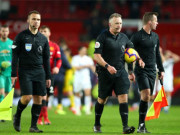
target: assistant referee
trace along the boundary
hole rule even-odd
[[[159,39],[158,35],[154,32],[151,30],[156,30],[157,24],[158,24],[157,17],[158,14],[155,12],[146,12],[143,17],[143,28],[132,36],[131,39],[132,43],[133,43],[136,50],[137,51],[144,62],[145,63],[145,67],[144,68],[140,68],[138,64],[136,64],[135,69],[135,73],[137,82],[139,87],[141,98],[139,109],[139,126],[137,132],[140,133],[151,133],[146,129],[145,124],[145,119],[148,107],[148,103],[150,100],[150,95],[153,93],[154,85],[156,77],[156,63],[160,74],[159,79],[163,79],[164,74],[164,70],[161,59],[159,48]]]
[[[133,45],[126,35],[122,33],[120,33],[122,26],[122,22],[121,15],[117,13],[113,13],[109,18],[109,29],[101,33],[97,38],[95,46],[94,58],[97,63],[98,83],[99,86],[98,91],[98,99],[95,105],[95,122],[93,130],[97,133],[101,132],[101,128],[100,119],[103,111],[104,105],[106,102],[108,98],[112,94],[112,90],[114,90],[116,95],[117,95],[119,103],[119,112],[121,116],[123,127],[123,133],[126,134],[133,133],[135,129],[133,126],[131,127],[128,126],[128,90],[130,86],[130,82],[129,79],[134,81],[135,79],[134,73],[132,72],[132,68],[129,68],[129,77],[128,79],[128,74],[125,69],[124,52],[125,48],[133,48]],[[143,68],[143,62],[140,58],[139,63]]]
[[[18,34],[15,39],[12,48],[12,84],[14,84],[16,79],[17,79],[17,65],[19,66],[18,69],[19,78],[21,93],[21,97],[18,103],[16,113],[13,118],[13,125],[15,130],[19,132],[21,131],[20,123],[22,110],[23,111],[24,110],[31,99],[32,97],[33,99],[33,103],[31,111],[32,117],[31,122],[31,126],[29,130],[29,132],[42,132],[44,131],[38,129],[37,126],[37,122],[41,109],[42,100],[42,96],[46,96],[46,86],[50,87],[51,83],[50,66],[50,54],[48,41],[46,37],[39,32],[38,33],[38,29],[40,25],[41,20],[41,16],[39,12],[37,11],[32,11],[30,12],[29,12],[27,21],[29,24],[29,28]]]

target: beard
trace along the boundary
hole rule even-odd
[[[3,34],[1,37],[4,42],[7,38],[7,36],[3,36]]]

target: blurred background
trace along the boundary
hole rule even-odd
[[[41,25],[48,25],[51,29],[51,40],[57,43],[61,46],[66,45],[70,49],[73,55],[77,54],[78,46],[84,46],[88,47],[94,44],[97,37],[103,29],[108,28],[108,18],[112,13],[116,12],[121,14],[123,19],[123,27],[122,31],[130,38],[133,33],[142,28],[141,20],[143,13],[151,11],[158,12],[159,14],[158,18],[159,24],[156,31],[159,35],[160,39],[160,44],[163,50],[169,50],[179,55],[180,55],[180,0],[0,0],[0,25],[4,24],[8,24],[10,27],[10,38],[13,40],[18,33],[27,28],[27,16],[28,12],[32,10],[36,10],[40,12],[42,16],[42,20]],[[180,63],[176,63],[173,71],[174,77],[174,89],[172,93],[172,104],[176,105],[180,105]],[[130,94],[130,99],[134,97],[134,94]],[[92,51],[88,53],[91,55]],[[18,88],[18,84],[16,87]]]

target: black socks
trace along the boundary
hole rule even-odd
[[[32,107],[31,112],[32,116],[31,123],[31,127],[37,127],[37,121],[39,117],[41,110],[41,106],[43,105],[33,104]]]
[[[128,125],[128,103],[120,103],[119,106],[119,112],[121,116],[123,127],[129,126]]]
[[[98,100],[95,105],[95,126],[100,126],[101,124],[100,123],[100,119],[103,111],[104,105],[105,104],[100,104],[99,105]]]
[[[28,106],[23,104],[22,105],[21,100],[19,100],[16,112],[15,116],[18,118],[20,118],[23,111],[23,110]]]
[[[141,99],[139,107],[139,126],[141,123],[145,123],[145,119],[148,107],[148,102],[142,101]]]

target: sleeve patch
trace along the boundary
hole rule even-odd
[[[95,43],[95,48],[99,48],[100,47],[100,43],[98,42]]]

